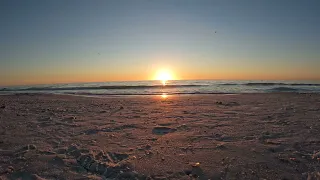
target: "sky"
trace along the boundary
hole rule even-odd
[[[153,80],[157,72],[163,70],[170,71],[175,79],[187,79],[274,80],[320,80],[320,0],[314,0],[213,0],[72,0],[27,0],[1,0],[0,5],[0,85],[50,84],[54,83]]]

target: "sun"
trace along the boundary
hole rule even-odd
[[[171,72],[167,70],[162,70],[158,71],[158,72],[155,79],[158,80],[160,80],[164,86],[165,84],[166,86],[166,82],[169,80],[173,80],[173,76]]]

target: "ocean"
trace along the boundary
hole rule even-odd
[[[320,93],[320,81],[233,81],[211,80],[169,80],[164,86],[161,81],[138,81],[116,82],[85,83],[58,84],[46,85],[20,86],[16,86],[0,87],[0,94],[27,93],[42,93],[65,94],[92,96],[129,95],[159,95],[168,94],[166,95],[175,94],[226,94],[249,93],[259,93],[282,92],[316,93]]]

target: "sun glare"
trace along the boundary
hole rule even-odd
[[[161,93],[161,98],[164,99],[165,99],[169,96],[165,93],[163,93],[162,95]]]
[[[156,80],[160,80],[164,86],[165,84],[166,86],[166,82],[169,80],[173,80],[173,76],[172,75],[169,71],[163,70],[161,71],[159,71],[156,76]]]

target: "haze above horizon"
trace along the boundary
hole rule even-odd
[[[242,80],[246,79],[259,80],[320,80],[320,17],[320,2],[316,0],[302,1],[294,0],[272,1],[263,1],[247,0],[241,1],[195,0],[146,0],[88,1],[83,0],[51,1],[42,0],[18,1],[5,0],[0,2],[0,85],[50,84],[55,83],[121,81],[160,79],[158,80],[181,79],[219,79]]]

